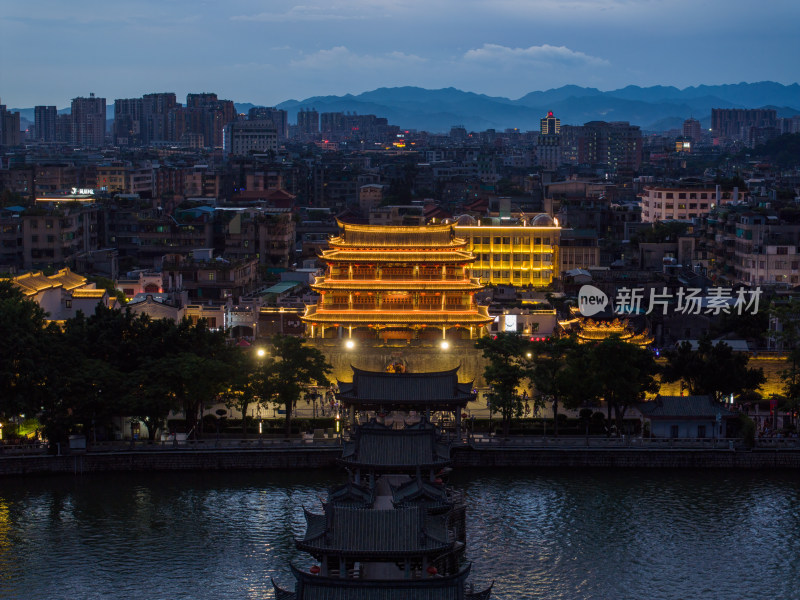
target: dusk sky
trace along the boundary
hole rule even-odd
[[[280,1],[134,0],[127,2],[91,0],[1,0],[0,5],[0,100],[10,107],[26,108],[39,104],[68,106],[71,98],[92,93],[108,99],[138,97],[145,93],[173,91],[183,103],[187,92],[215,91],[222,98],[265,105],[317,95],[357,93],[383,87],[414,85],[429,88],[456,87],[464,90],[515,99],[529,92],[573,84],[608,90],[631,84],[684,86],[771,80],[786,84],[798,82],[800,2],[793,0],[397,0]]]

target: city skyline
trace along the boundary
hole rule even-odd
[[[305,3],[287,2],[277,7],[250,0],[237,0],[224,5],[143,1],[110,8],[96,0],[83,0],[65,5],[51,0],[6,6],[0,19],[0,98],[8,107],[69,106],[69,99],[93,92],[110,100],[169,90],[181,97],[188,92],[211,90],[226,98],[266,105],[318,95],[356,94],[376,88],[410,85],[431,88],[451,87],[513,99],[533,91],[573,84],[609,90],[630,85],[672,85],[683,88],[695,85],[770,80],[788,84],[798,80],[792,62],[800,47],[793,25],[800,16],[800,5],[782,0],[761,6],[754,12],[752,2],[714,0],[701,4],[686,1],[610,0],[603,2],[537,0],[523,3],[509,0],[485,5],[475,2],[379,2],[347,1],[333,8],[314,0]]]

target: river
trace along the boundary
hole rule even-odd
[[[468,498],[468,553],[477,587],[495,580],[493,597],[499,600],[653,599],[800,600],[800,479],[795,472],[580,470],[563,471],[461,470],[450,479]],[[0,485],[0,598],[31,600],[123,598],[221,600],[273,598],[270,576],[292,589],[289,560],[306,569],[314,563],[310,557],[295,550],[292,539],[304,532],[303,506],[317,511],[327,488],[344,480],[339,472],[307,471],[294,473],[276,472],[119,474],[81,477],[5,478]]]

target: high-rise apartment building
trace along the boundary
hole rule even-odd
[[[146,143],[143,139],[142,132],[142,98],[134,98],[132,99],[115,99],[114,103],[113,144],[121,146],[128,146],[143,145]]]
[[[263,120],[268,119],[272,121],[278,135],[278,139],[283,140],[287,139],[289,134],[288,115],[287,111],[271,107],[253,107],[248,112],[248,120]]]
[[[57,141],[56,133],[57,121],[57,110],[56,106],[36,106],[34,110],[34,115],[35,139],[40,142],[53,142]]]
[[[751,128],[777,128],[777,114],[775,109],[712,109],[712,130],[714,137],[735,141],[747,140]]]
[[[631,125],[627,122],[613,122],[593,121],[583,125],[583,130],[585,159],[579,162],[584,163],[595,163],[608,165],[611,170],[616,171],[622,170],[633,171],[638,170],[641,164],[642,156],[642,139],[640,127]]]
[[[271,119],[258,120],[237,121],[230,123],[225,127],[223,148],[227,154],[238,155],[246,155],[253,151],[258,152],[277,151],[277,131]]]
[[[221,148],[223,144],[223,131],[226,125],[236,120],[236,113],[233,101],[229,100],[219,100],[215,93],[200,93],[198,94],[187,94],[186,110],[181,111],[184,133],[199,134],[203,136],[205,146],[210,147]]]
[[[170,111],[178,106],[175,93],[152,93],[143,95],[142,102],[143,138],[148,144],[154,141],[165,141],[169,139],[168,134],[168,116]]]
[[[21,143],[20,120],[20,112],[9,112],[5,105],[0,104],[0,146],[16,146]]]
[[[540,121],[540,131],[541,135],[550,135],[559,134],[561,128],[560,119],[556,118],[553,112],[549,111],[546,117],[542,118]]]
[[[299,111],[297,117],[298,133],[302,136],[316,136],[320,131],[320,126],[319,113],[315,110],[304,109]]]
[[[694,142],[700,142],[702,134],[701,125],[699,121],[693,118],[691,118],[684,121],[682,128],[682,136]]]
[[[93,92],[89,98],[79,97],[72,100],[71,107],[71,143],[80,146],[102,146],[105,140],[106,122],[106,98],[96,98]]]

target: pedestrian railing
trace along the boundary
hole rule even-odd
[[[591,448],[596,449],[703,449],[726,449],[731,450],[742,446],[743,439],[689,438],[645,438],[628,436],[612,437],[588,436],[566,436],[558,437],[536,436],[506,436],[491,434],[471,434],[466,439],[466,443],[476,449],[489,447],[571,449]]]
[[[264,436],[238,439],[207,437],[199,439],[180,439],[171,436],[167,439],[151,441],[147,440],[127,440],[98,442],[87,446],[87,452],[142,451],[198,450],[215,450],[224,451],[290,448],[330,448],[341,447],[341,438],[315,438],[309,434],[301,436],[294,436],[287,438],[283,436]]]

